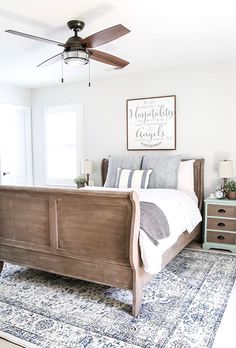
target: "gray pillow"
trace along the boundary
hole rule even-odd
[[[178,172],[179,166],[182,156],[183,155],[168,156],[148,155],[143,157],[142,169],[152,169],[153,171],[150,178],[148,188],[163,188],[176,189],[178,182]]]
[[[141,169],[142,157],[143,156],[126,156],[122,157],[118,156],[110,156],[109,159],[109,163],[107,177],[105,182],[104,187],[110,187],[115,188],[117,176],[117,170],[118,168],[131,169]]]

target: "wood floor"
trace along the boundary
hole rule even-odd
[[[16,345],[12,343],[0,338],[0,348],[13,348],[15,347],[16,348],[21,346],[17,345]],[[197,249],[201,249],[201,245],[200,243],[196,241],[192,241],[187,247],[188,248]],[[213,250],[211,251],[217,252],[217,250]],[[228,251],[225,251],[225,253],[228,253]],[[219,251],[222,252],[222,251],[223,250]]]
[[[0,347],[3,348],[14,348],[14,347],[16,348],[19,347],[17,348],[21,347],[5,340],[0,338]]]

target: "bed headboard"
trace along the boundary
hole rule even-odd
[[[202,210],[204,195],[204,159],[195,159],[194,166],[194,190],[198,198],[198,205],[200,210]],[[104,158],[102,161],[101,165],[101,169],[102,185],[104,185],[106,179],[108,168],[109,160]],[[183,159],[183,161],[189,160],[187,159]]]

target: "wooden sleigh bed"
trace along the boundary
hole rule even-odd
[[[133,294],[132,315],[137,316],[141,307],[143,286],[152,276],[145,273],[140,255],[138,239],[139,235],[140,211],[138,196],[135,192],[122,192],[92,191],[68,189],[25,187],[0,186],[0,272],[4,261],[26,266],[58,274],[131,290]],[[192,233],[185,232],[180,236],[175,244],[164,253],[162,267],[172,260],[190,241],[200,236],[200,223]],[[200,211],[202,207],[203,195],[203,177],[204,159],[194,161],[194,189],[198,199]],[[102,179],[104,183],[107,172],[108,160],[102,160]]]

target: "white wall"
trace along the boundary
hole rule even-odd
[[[202,65],[142,73],[104,79],[95,80],[90,88],[84,83],[79,83],[60,85],[48,88],[39,88],[32,91],[33,128],[35,175],[35,184],[42,184],[43,170],[42,156],[43,152],[42,138],[43,134],[42,122],[43,118],[43,108],[50,105],[82,102],[84,110],[84,157],[96,161],[96,172],[93,176],[95,183],[100,184],[100,162],[102,158],[110,155],[134,154],[134,152],[126,150],[126,99],[144,97],[159,96],[175,94],[177,103],[177,150],[166,152],[156,152],[162,154],[166,153],[170,154],[181,153],[188,158],[192,157],[205,158],[205,178],[206,196],[221,181],[217,177],[217,164],[220,159],[234,159],[236,170],[236,98],[236,61],[228,63]]]
[[[31,106],[31,90],[28,88],[20,87],[7,84],[0,83],[0,103],[6,103],[24,106]]]

